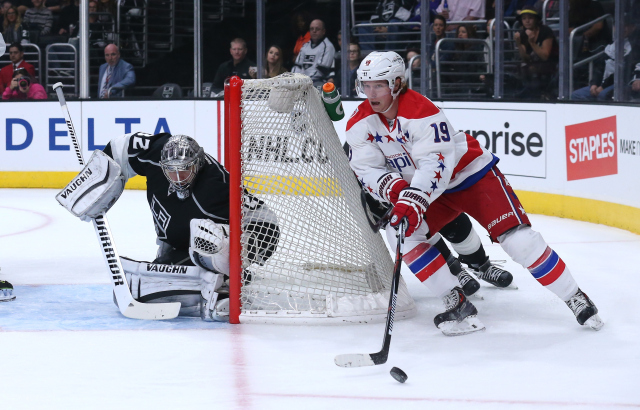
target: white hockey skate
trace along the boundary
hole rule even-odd
[[[447,310],[434,318],[435,325],[447,336],[456,336],[463,335],[479,331],[485,330],[485,326],[477,317],[477,310],[473,304],[469,301],[460,287],[454,287],[449,294],[442,299]]]

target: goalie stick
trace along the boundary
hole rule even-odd
[[[342,367],[358,367],[378,365],[386,363],[388,358],[397,298],[403,254],[404,239],[407,222],[406,217],[400,223],[397,235],[397,242],[395,263],[390,293],[389,305],[383,342],[381,351],[369,354],[344,354],[336,356],[334,359],[336,365]]]
[[[180,302],[172,303],[160,303],[146,304],[136,301],[132,296],[116,249],[114,245],[106,214],[102,213],[92,220],[95,231],[100,241],[102,253],[109,270],[114,293],[119,309],[124,316],[129,318],[153,320],[170,319],[177,317],[181,306]],[[62,90],[62,83],[59,82],[53,85],[53,89],[56,93],[63,113],[78,161],[81,166],[85,165],[79,143]]]

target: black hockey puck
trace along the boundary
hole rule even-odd
[[[390,371],[390,373],[393,378],[400,383],[404,383],[408,378],[408,377],[404,371],[397,367],[393,367]]]

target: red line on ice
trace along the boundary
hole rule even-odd
[[[0,238],[18,235],[34,231],[45,227],[52,222],[52,218],[45,214],[35,211],[25,209],[9,207],[4,206],[0,206],[0,208],[26,212],[34,214],[42,217],[46,220],[41,224],[35,227],[24,230],[2,235],[0,235]]]
[[[426,398],[394,397],[358,396],[336,395],[295,394],[277,393],[250,393],[254,396],[270,397],[293,398],[343,399],[358,400],[366,400],[381,401],[385,400],[392,401],[434,402],[466,403],[485,404],[515,404],[545,406],[580,406],[599,407],[603,406],[612,407],[621,407],[640,408],[640,404],[629,403],[573,402],[549,401],[517,400],[502,400],[480,399],[465,399],[443,398]]]

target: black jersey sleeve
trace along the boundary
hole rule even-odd
[[[149,168],[149,166],[158,166],[160,161],[162,148],[167,139],[172,135],[165,133],[155,135],[146,133],[139,132],[137,133],[129,134],[114,138],[106,146],[103,151],[120,165],[122,169],[127,171],[125,174],[128,179],[135,175],[147,176]]]

